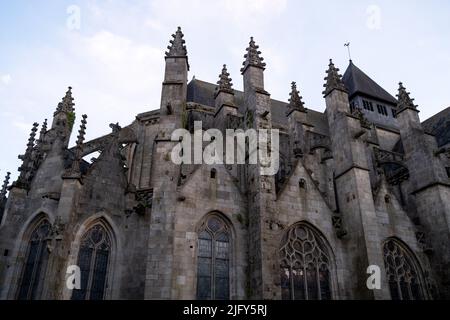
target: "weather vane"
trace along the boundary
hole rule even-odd
[[[348,51],[349,60],[352,61],[350,47],[350,42],[348,42],[344,44],[345,48],[346,46]]]

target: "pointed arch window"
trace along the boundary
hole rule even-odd
[[[49,221],[45,219],[37,225],[31,235],[28,246],[25,262],[17,297],[20,300],[32,300],[39,299],[41,294],[47,265],[49,252],[48,251],[47,246],[51,232],[51,225]]]
[[[390,239],[383,245],[384,261],[392,300],[423,300],[423,294],[420,282],[419,268],[415,262],[415,259],[412,252],[398,241],[394,239]]]
[[[105,292],[107,287],[107,276],[110,263],[111,249],[111,239],[105,227],[101,224],[97,224],[88,230],[84,235],[81,240],[77,263],[81,271],[81,289],[79,290],[74,289],[72,295],[72,300],[103,300],[105,296]]]
[[[281,262],[280,265],[281,278],[282,300],[331,300],[330,265],[330,256],[323,239],[315,230],[304,224],[298,224],[288,230],[282,242],[280,253]]]
[[[197,277],[197,299],[202,300],[228,300],[230,288],[229,283],[230,253],[231,249],[230,244],[231,237],[229,229],[223,219],[215,215],[208,217],[200,229],[198,239],[198,254]]]

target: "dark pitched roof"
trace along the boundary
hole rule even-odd
[[[435,115],[423,122],[422,125],[425,131],[431,133],[436,136],[437,143],[440,147],[445,145],[450,144],[450,107],[447,108]]]
[[[187,90],[187,101],[214,107],[215,103],[214,94],[216,86],[215,84],[210,83],[196,79],[189,82]],[[284,127],[288,125],[286,113],[289,107],[288,103],[277,100],[271,99],[272,121],[277,125]],[[307,112],[307,121],[311,124],[315,126],[315,131],[320,134],[329,135],[328,122],[325,114],[314,110],[308,109]],[[235,102],[242,114],[244,113],[244,96],[242,91],[234,90],[235,98]]]
[[[390,94],[373,80],[368,76],[361,70],[351,61],[343,77],[343,81],[345,85],[349,92],[349,97],[351,98],[358,94],[365,95],[370,97],[393,105],[397,105],[397,100]]]

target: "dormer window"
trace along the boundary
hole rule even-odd
[[[388,116],[388,112],[386,106],[379,104],[377,104],[378,113],[379,113],[385,116]]]
[[[369,101],[365,100],[363,100],[363,106],[365,110],[368,110],[373,112],[374,110],[373,103]]]

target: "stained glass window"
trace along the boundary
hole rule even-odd
[[[229,300],[229,279],[230,245],[230,234],[226,224],[222,219],[216,216],[211,216],[206,221],[199,232],[198,241],[198,256],[197,279],[197,299],[204,300]]]
[[[18,296],[18,300],[30,300],[39,299],[41,294],[48,260],[48,253],[47,245],[51,231],[51,226],[48,220],[43,220],[34,230],[31,235],[28,246],[26,260],[22,275],[21,282],[19,287]]]
[[[281,265],[280,263],[282,299],[287,300],[331,300],[330,271],[330,256],[320,235],[308,226],[303,224],[299,224],[289,229],[284,238],[282,244],[280,251]]]
[[[81,290],[74,289],[72,295],[72,300],[103,300],[107,284],[107,277],[111,252],[111,241],[107,231],[101,224],[97,224],[86,232],[81,241],[78,256],[78,260],[77,264],[80,268],[81,274]]]
[[[392,300],[423,300],[422,290],[420,284],[419,272],[418,268],[414,262],[414,258],[412,253],[395,239],[390,239],[385,243],[383,249],[385,266]]]

